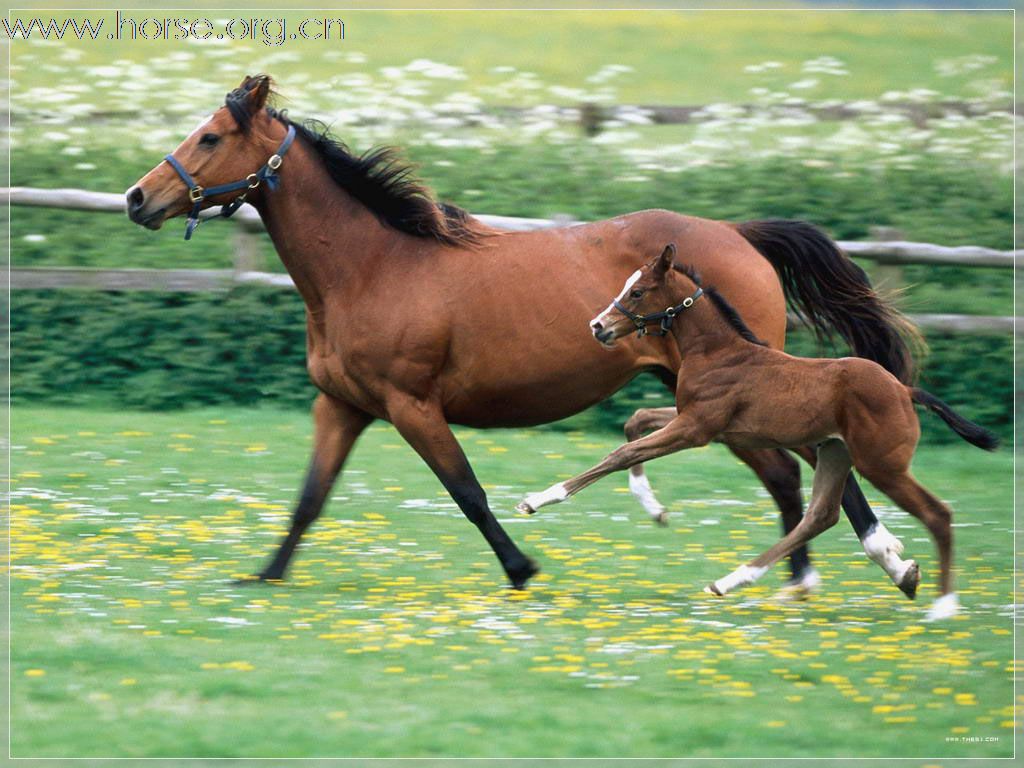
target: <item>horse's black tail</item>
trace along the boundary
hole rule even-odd
[[[903,383],[912,384],[916,376],[915,353],[923,353],[926,348],[923,338],[915,325],[873,289],[866,274],[823,233],[807,222],[786,220],[747,221],[736,225],[736,230],[774,266],[780,278],[789,306],[812,329],[820,340],[828,339],[836,331],[848,343],[854,355],[875,361],[892,373]]]
[[[956,413],[951,407],[930,393],[920,388],[910,388],[912,400],[938,415],[953,431],[969,443],[988,451],[995,451],[999,444],[999,439],[996,435]]]

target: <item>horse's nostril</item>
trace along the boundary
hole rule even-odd
[[[129,190],[126,196],[127,200],[127,204],[130,211],[135,211],[141,208],[144,203],[144,194],[140,186],[136,186]]]
[[[594,332],[599,332],[604,328],[601,322],[595,320],[591,322],[591,326]]]

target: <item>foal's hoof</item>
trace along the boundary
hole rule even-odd
[[[668,514],[667,510],[663,510],[658,514],[651,517],[657,526],[662,527],[668,527]]]
[[[911,600],[915,599],[920,579],[920,569],[916,561],[911,560],[909,568],[906,571],[898,584],[899,589]]]
[[[939,621],[952,618],[958,614],[960,610],[960,606],[958,598],[955,592],[951,592],[943,595],[936,599],[928,610],[925,621],[930,622]]]
[[[540,572],[540,568],[538,564],[530,558],[526,558],[523,565],[508,572],[508,576],[511,582],[512,589],[521,590],[525,588],[528,580]]]
[[[721,597],[725,594],[719,590],[715,582],[711,582],[702,590],[706,593]]]
[[[515,512],[531,515],[535,514],[536,510],[524,501],[515,506]]]
[[[807,568],[801,576],[788,581],[776,592],[775,599],[781,602],[794,602],[807,600],[819,588],[821,581],[820,576],[814,568]]]

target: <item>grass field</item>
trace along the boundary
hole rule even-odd
[[[907,602],[865,558],[845,521],[823,536],[815,552],[824,588],[806,604],[783,604],[771,599],[784,574],[781,567],[758,586],[724,599],[710,599],[700,588],[773,541],[778,529],[771,503],[746,469],[714,447],[651,464],[652,479],[674,516],[670,529],[654,528],[630,501],[622,477],[610,478],[572,502],[527,519],[509,513],[522,494],[589,465],[615,444],[604,434],[457,430],[506,528],[544,570],[528,592],[506,591],[497,562],[425,468],[389,427],[373,426],[360,444],[329,508],[299,553],[292,580],[283,586],[236,587],[230,580],[254,570],[282,532],[308,453],[308,419],[294,412],[223,410],[158,415],[21,407],[13,413],[12,754],[16,757],[105,756],[823,756],[994,757],[1012,753],[1012,457],[1008,450],[990,456],[965,446],[921,449],[917,475],[955,508],[962,616],[945,624],[922,624],[924,604]],[[922,527],[869,491],[875,509],[924,567],[928,583],[919,601],[934,597],[934,553]]]

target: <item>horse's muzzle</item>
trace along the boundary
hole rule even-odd
[[[155,210],[147,210],[147,201],[141,186],[135,186],[126,193],[126,211],[129,218],[135,223],[155,231],[161,227],[166,215],[167,207],[165,206]]]

